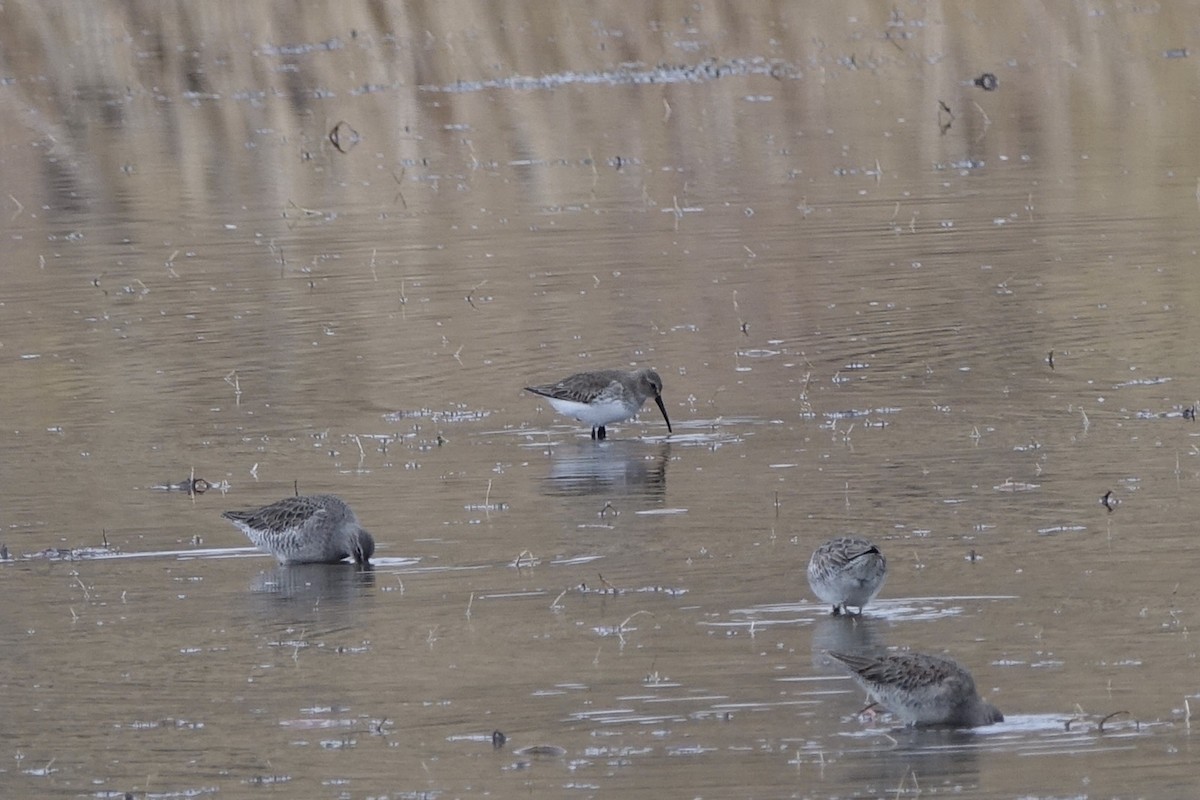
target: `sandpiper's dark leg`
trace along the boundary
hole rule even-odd
[[[604,426],[599,426],[597,430],[597,440],[606,440],[606,430]]]
[[[832,608],[832,615],[837,616],[841,614],[841,607],[835,604]]]
[[[593,426],[591,430],[591,439],[596,441],[597,435],[596,427]]]

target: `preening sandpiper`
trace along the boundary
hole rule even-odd
[[[628,419],[637,414],[646,400],[653,397],[671,433],[672,429],[661,395],[663,383],[657,372],[644,368],[630,371],[618,370],[602,370],[576,373],[556,383],[525,387],[526,391],[546,398],[555,411],[590,425],[592,439],[606,439],[606,425]]]
[[[808,581],[814,593],[823,601],[832,605],[832,614],[849,613],[849,606],[857,607],[860,614],[865,605],[873,600],[884,584],[887,569],[886,560],[878,548],[869,539],[853,536],[843,536],[826,541],[813,552],[807,568]]]
[[[352,509],[339,497],[328,494],[289,497],[258,509],[223,512],[222,516],[244,532],[254,545],[276,557],[280,564],[335,563],[351,557],[359,565],[368,565],[375,546],[373,538],[361,525]]]

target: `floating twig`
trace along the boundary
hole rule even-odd
[[[991,124],[991,120],[978,102],[972,101],[972,103],[983,118],[983,123],[984,123],[979,135],[976,137],[976,141],[981,140],[986,133]]]
[[[402,180],[405,174],[406,167],[402,168],[399,178],[393,171],[392,176],[398,186],[402,186]],[[398,189],[396,197],[400,200],[405,210],[407,210],[407,203],[402,191],[402,189]]]
[[[874,701],[873,701],[858,711],[855,715],[857,717],[864,715],[868,712],[872,712],[872,717],[874,714],[873,710],[880,704]]]
[[[907,780],[910,773],[912,776],[913,788],[918,796],[921,794],[915,771],[910,767],[902,777],[898,786],[895,792],[897,798],[908,791],[906,788]]]
[[[949,106],[943,100],[938,100],[938,122],[941,134],[943,135],[947,133],[951,127],[955,117]],[[944,118],[943,113],[946,115]]]
[[[225,376],[224,381],[233,388],[235,396],[235,405],[240,406],[240,399],[242,392],[240,388],[240,381],[236,369],[234,369]]]
[[[1122,710],[1115,711],[1107,715],[1100,720],[1098,724],[1098,733],[1104,733],[1104,724],[1113,718],[1119,715],[1124,714],[1128,715],[1130,712]]]
[[[539,563],[539,559],[529,549],[525,549],[517,556],[511,564],[515,568],[520,569],[526,566],[535,566]]]
[[[475,285],[468,293],[465,298],[468,303],[473,309],[478,310],[478,308],[473,301],[473,297],[476,291],[488,283],[487,279],[484,280]]]
[[[301,206],[292,200],[288,200],[288,205],[300,211],[302,215],[311,217],[318,216],[322,216],[323,212]]]
[[[733,306],[738,319],[739,328],[743,335],[749,336],[748,323],[740,315],[739,305],[737,298],[738,291],[733,289]]]
[[[630,615],[616,627],[619,635],[624,632],[628,623],[637,616],[644,614],[648,614],[652,613],[645,610],[639,610]]]
[[[356,145],[362,140],[360,134],[347,123],[343,121],[339,121],[330,131],[328,135],[329,140],[334,147],[340,152],[344,154],[349,152]]]

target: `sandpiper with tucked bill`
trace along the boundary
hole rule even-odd
[[[628,419],[637,414],[646,400],[653,397],[671,433],[672,429],[661,395],[663,385],[661,377],[651,369],[644,368],[635,370],[601,370],[576,373],[555,383],[525,387],[526,391],[546,398],[555,411],[591,426],[591,439],[606,439],[606,425]]]
[[[812,554],[807,569],[808,582],[814,593],[824,602],[831,605],[833,614],[848,613],[851,606],[857,607],[860,614],[866,604],[872,601],[883,586],[887,572],[886,558],[870,540],[855,536],[841,536],[823,543]]]
[[[828,655],[849,669],[852,677],[865,689],[873,701],[885,707],[907,725],[914,726],[978,727],[1004,721],[1004,717],[1000,710],[979,696],[972,675],[955,660],[947,657],[916,652],[906,652],[875,656],[847,654],[829,651]]]
[[[222,516],[242,531],[254,545],[276,557],[280,564],[335,563],[351,557],[356,564],[368,566],[375,547],[374,539],[361,525],[353,510],[339,497],[329,494],[289,497],[258,509],[222,512]]]

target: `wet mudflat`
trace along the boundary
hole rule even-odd
[[[612,795],[639,797],[1171,796],[1194,783],[1190,707],[1197,701],[1193,524],[1198,484],[1196,314],[1195,60],[1183,38],[1196,8],[1088,15],[1076,8],[1007,19],[989,6],[816,12],[801,8],[602,4],[560,12],[454,4],[340,10],[101,4],[86,18],[40,4],[6,4],[0,32],[6,290],[0,300],[0,361],[4,361],[0,477],[0,794],[47,797]],[[967,666],[1006,721],[970,732],[906,730],[858,715],[865,697],[824,652],[890,648],[950,654]],[[297,490],[343,496],[376,538],[375,566],[275,566],[219,515],[279,499]],[[520,389],[589,368],[656,368],[674,433],[651,404],[600,442]],[[832,617],[804,581],[809,553],[827,537],[868,535],[889,558],[888,582],[861,618]],[[206,492],[178,490],[200,476]]]

